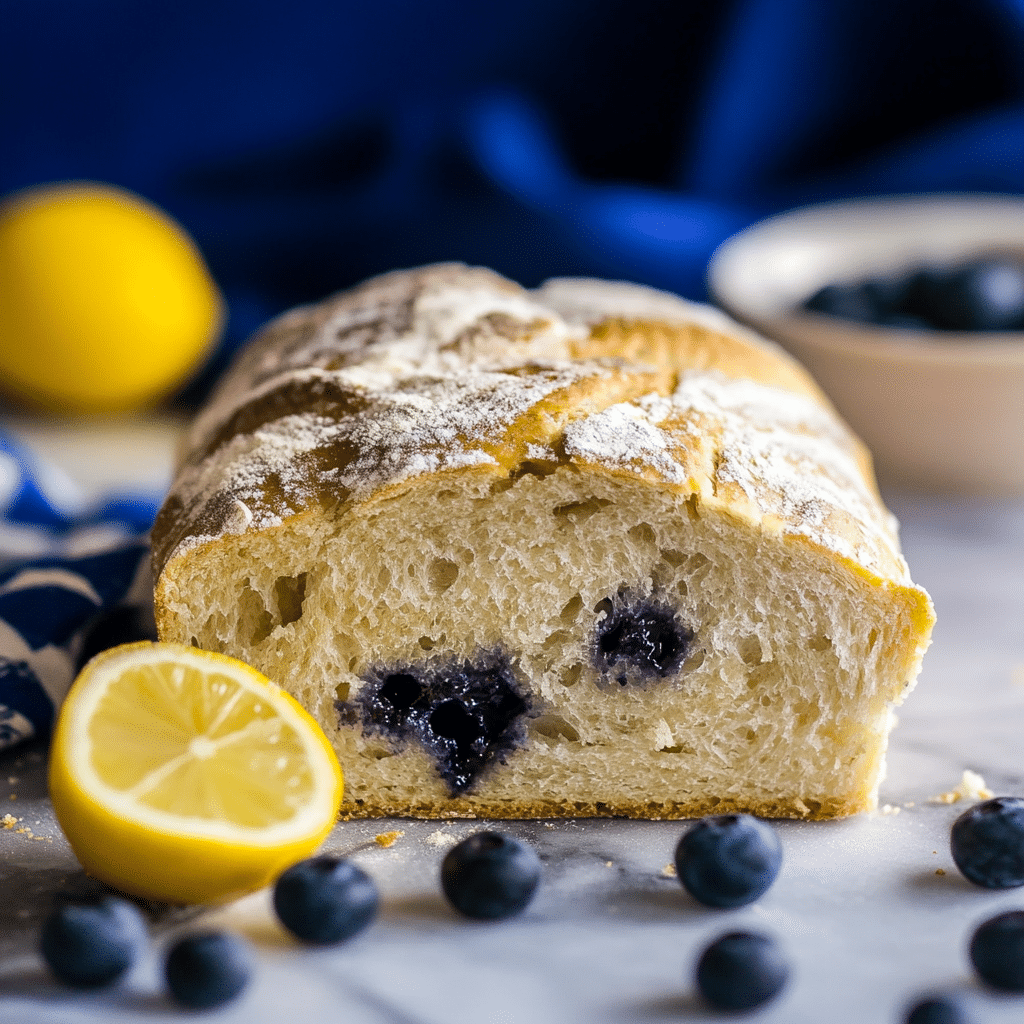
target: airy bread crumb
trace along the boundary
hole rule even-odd
[[[964,770],[960,783],[953,789],[929,798],[930,803],[952,804],[962,799],[971,800],[989,800],[995,795],[987,786],[982,776],[970,770]]]

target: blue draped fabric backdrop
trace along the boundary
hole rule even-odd
[[[0,0],[0,196],[43,182],[90,178],[130,188],[169,210],[195,236],[229,301],[230,317],[220,352],[187,397],[196,400],[238,345],[270,315],[388,269],[450,259],[489,265],[529,286],[553,275],[580,274],[637,280],[701,299],[707,259],[724,238],[762,215],[829,197],[932,191],[1021,191],[1024,187],[1024,0],[405,0],[183,0],[167,5],[124,0]],[[111,564],[119,584],[104,590],[93,577],[71,584],[72,603],[92,614],[130,590],[123,561]],[[6,527],[22,528],[15,513],[26,464],[9,451]],[[46,581],[10,566],[0,574],[0,597]],[[68,623],[62,618],[52,641],[70,658]],[[54,526],[58,540],[78,526],[65,517]]]
[[[84,177],[121,184],[168,208],[196,237],[231,303],[226,349],[235,346],[269,315],[388,269],[448,258],[489,265],[529,285],[555,274],[592,274],[635,279],[700,298],[707,257],[726,236],[763,214],[831,196],[929,191],[1020,191],[1024,185],[1024,0],[379,0],[189,0],[159,5],[126,0],[0,0],[0,195],[41,182]]]

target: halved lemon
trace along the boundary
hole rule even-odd
[[[50,790],[56,817],[86,871],[123,892],[172,903],[224,902],[267,885],[288,867],[315,851],[336,822],[343,789],[342,771],[322,730],[294,699],[241,660],[177,644],[142,642],[113,648],[92,659],[80,673],[59,713],[52,742],[49,771]]]

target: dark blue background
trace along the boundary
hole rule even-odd
[[[0,194],[45,181],[86,178],[126,185],[165,207],[195,235],[231,304],[225,352],[271,314],[387,269],[448,258],[487,264],[529,285],[557,273],[633,278],[700,298],[707,258],[724,237],[766,213],[833,196],[921,191],[1023,191],[1024,182],[1024,0],[516,0],[377,0],[373,2],[194,0],[159,5],[131,0],[0,0]]]

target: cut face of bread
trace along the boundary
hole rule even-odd
[[[867,456],[800,368],[775,348],[705,308],[641,287],[558,280],[531,294],[486,271],[444,266],[386,276],[323,304],[288,314],[254,341],[192,433],[189,452],[154,532],[160,636],[240,656],[294,694],[322,725],[342,760],[348,815],[681,817],[740,810],[770,816],[831,817],[874,807],[892,713],[916,679],[934,618],[928,596],[910,581],[891,519],[876,495]]]

